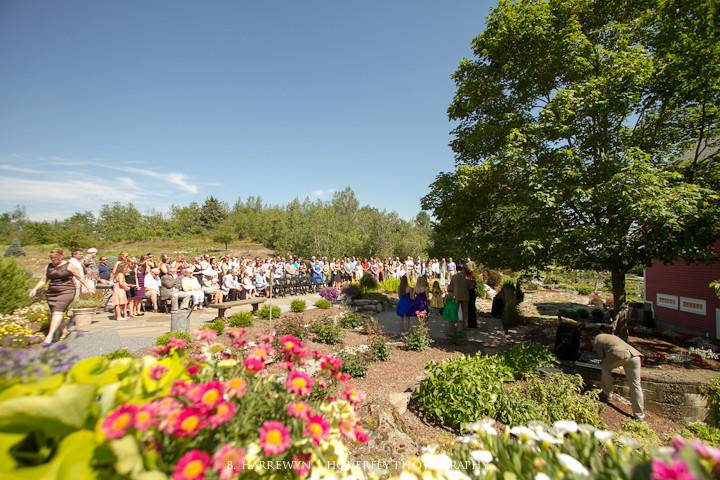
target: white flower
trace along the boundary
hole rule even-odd
[[[576,422],[572,421],[556,421],[553,425],[554,429],[560,434],[563,435],[567,433],[574,433],[578,431],[578,426]]]
[[[539,433],[539,432],[546,431],[549,429],[547,424],[543,422],[539,421],[531,421],[526,425],[530,428]]]
[[[534,480],[551,480],[549,479],[551,478],[544,473],[540,472],[535,475]]]
[[[641,446],[640,442],[633,438],[625,435],[622,435],[618,437],[617,441],[621,444],[626,446],[632,449],[636,449],[640,447]]]
[[[474,432],[478,434],[482,432],[488,435],[497,436],[497,431],[494,427],[494,420],[486,418],[480,421],[471,423],[466,426],[466,430]]]
[[[421,448],[422,453],[427,453],[431,454],[436,453],[437,449],[438,449],[438,445],[434,444],[430,444]]]
[[[445,473],[445,477],[449,480],[470,480],[468,476],[462,472],[457,470],[452,470]]]
[[[615,433],[611,431],[603,430],[596,430],[594,433],[594,437],[601,442],[606,443],[608,442],[614,437]]]
[[[527,427],[523,426],[517,426],[510,429],[509,433],[513,435],[522,441],[527,442],[537,440],[537,436],[535,432]]]
[[[478,440],[477,436],[466,435],[464,436],[458,437],[458,441],[463,444],[468,444],[479,441]]]
[[[572,473],[581,476],[589,476],[589,471],[576,459],[569,455],[561,453],[557,453],[557,457],[561,465],[566,469]]]
[[[402,471],[399,477],[399,480],[418,480],[418,477],[415,475],[406,471]]]
[[[551,444],[555,444],[555,445],[564,443],[563,442],[563,440],[559,438],[544,431],[540,431],[542,432],[537,433],[538,438],[540,442]]]
[[[581,432],[589,435],[592,436],[597,429],[593,426],[588,424],[579,424],[577,429]]]
[[[658,448],[658,455],[661,456],[665,456],[669,457],[671,456],[675,453],[675,449],[672,447],[667,446],[663,446]]]
[[[452,461],[447,455],[443,454],[430,454],[426,453],[421,456],[420,459],[425,467],[425,468],[433,470],[440,472],[444,472],[452,469]]]
[[[473,460],[482,463],[488,463],[492,462],[493,458],[492,453],[486,450],[474,450],[469,453]]]

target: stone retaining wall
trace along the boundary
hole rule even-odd
[[[711,410],[706,399],[699,393],[699,386],[706,383],[720,373],[703,370],[691,370],[686,373],[680,374],[676,372],[650,369],[642,369],[642,384],[646,410],[677,422],[686,423],[701,421],[710,421]],[[560,368],[567,373],[579,373],[588,385],[600,388],[601,372],[600,367],[593,364],[578,362],[561,362]],[[614,370],[613,374],[615,386],[615,392],[629,399],[629,391],[625,383],[625,374],[620,370]]]

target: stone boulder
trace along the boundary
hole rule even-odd
[[[362,412],[363,425],[369,434],[369,441],[365,444],[353,448],[353,453],[360,458],[383,459],[402,459],[419,454],[419,446],[412,437],[412,432],[399,412],[397,407],[387,400],[376,400],[366,405]]]

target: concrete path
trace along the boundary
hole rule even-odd
[[[112,313],[103,313],[95,316],[92,324],[84,331],[71,334],[66,341],[71,352],[81,358],[109,353],[118,349],[125,348],[132,352],[153,346],[157,337],[170,331],[170,314],[154,314],[146,312],[143,316],[123,321],[114,321]],[[478,329],[467,329],[468,342],[477,343],[483,353],[493,353],[503,348],[506,342],[505,335],[500,320],[490,317],[478,316]],[[399,334],[399,319],[393,309],[375,315],[385,332],[391,335]],[[441,340],[447,338],[448,322],[435,313],[429,317],[430,336],[434,339]],[[196,330],[217,317],[217,309],[206,309],[201,312],[195,310],[190,316],[190,330]],[[316,293],[301,296],[273,299],[273,305],[280,307],[283,312],[289,311],[291,301],[297,299],[305,299],[309,310],[320,297]],[[225,316],[242,311],[251,311],[250,305],[230,309]],[[484,307],[483,302],[478,302],[479,313],[483,313]],[[411,325],[417,325],[416,319],[411,319]]]

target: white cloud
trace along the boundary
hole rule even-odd
[[[319,190],[315,190],[310,194],[314,197],[319,198],[324,198],[332,196],[336,191],[336,189],[317,189]]]
[[[2,164],[0,166],[0,170],[19,173],[36,174],[41,174],[46,173],[39,170],[22,167],[18,167],[13,165],[8,165]]]
[[[120,183],[131,189],[135,190],[139,189],[139,187],[137,183],[132,179],[127,177],[119,177],[118,179]]]

